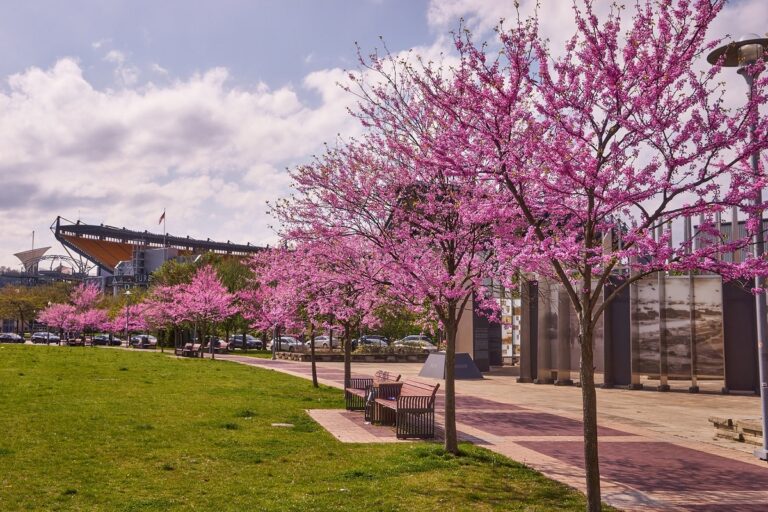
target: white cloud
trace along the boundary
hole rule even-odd
[[[31,68],[8,78],[5,90],[0,92],[0,178],[0,218],[4,227],[0,242],[6,253],[0,255],[0,264],[17,265],[10,253],[28,248],[31,229],[38,231],[38,245],[55,243],[46,230],[57,214],[75,220],[80,210],[83,221],[154,230],[158,215],[167,207],[168,229],[170,233],[241,242],[269,243],[272,239],[264,201],[288,194],[287,166],[303,162],[320,150],[324,141],[333,141],[337,133],[350,134],[358,130],[356,122],[345,113],[352,99],[334,84],[346,75],[339,69],[320,71],[307,76],[302,86],[317,92],[321,99],[319,106],[309,107],[290,86],[272,89],[261,83],[247,89],[230,85],[227,69],[215,68],[183,80],[139,86],[127,82],[121,90],[98,90],[84,77],[82,67],[74,59],[62,59],[49,69]],[[109,53],[110,62],[125,66],[125,56],[119,52]]]
[[[150,67],[150,70],[154,73],[165,76],[168,76],[169,74],[168,70],[160,65],[156,63],[152,63]]]
[[[105,55],[104,59],[105,61],[116,64],[121,65],[125,62],[125,54],[117,50],[111,50]]]
[[[116,83],[124,87],[130,87],[134,85],[138,82],[140,74],[139,68],[133,64],[127,63],[127,57],[123,52],[116,50],[111,50],[105,55],[104,60],[115,65],[114,71],[114,75]]]
[[[112,40],[109,38],[106,38],[99,40],[91,43],[91,47],[96,50],[100,49],[103,46],[110,44]]]

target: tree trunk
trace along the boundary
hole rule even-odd
[[[448,452],[454,454],[458,454],[458,446],[456,426],[455,383],[455,358],[457,326],[456,317],[456,305],[448,306],[448,317],[445,323],[445,328],[447,340],[445,363],[445,436],[444,449]]]
[[[584,458],[585,462],[587,497],[587,511],[592,512],[601,512],[601,496],[598,448],[597,413],[597,404],[594,378],[593,331],[588,321],[582,319],[580,328],[581,354],[581,361],[580,376],[583,406]]]
[[[315,341],[314,326],[310,322],[310,353],[311,363],[312,381],[313,387],[318,388],[317,372],[316,368],[315,351]]]
[[[209,339],[211,340],[207,340],[209,344],[210,349],[211,360],[215,359],[215,351],[214,346],[213,339]],[[207,334],[208,330],[207,325],[203,327],[203,338],[204,342],[205,342],[207,338]]]
[[[350,325],[347,323],[343,324],[344,328],[343,340],[342,341],[344,349],[344,387],[346,388],[350,386],[351,378],[351,350],[350,329]]]
[[[244,353],[247,353],[248,349],[247,344],[247,340],[246,338],[247,334],[245,330],[245,328],[242,333],[243,344],[243,348]]]

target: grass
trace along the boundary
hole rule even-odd
[[[584,496],[499,455],[465,444],[459,457],[448,455],[435,443],[361,445],[341,444],[310,419],[304,409],[343,407],[342,392],[325,386],[314,390],[308,381],[279,373],[218,361],[167,357],[157,353],[75,347],[0,345],[0,432],[0,507],[4,510],[98,510],[135,511],[206,510],[344,511],[471,510],[584,510]],[[272,423],[291,423],[293,428],[273,428]]]

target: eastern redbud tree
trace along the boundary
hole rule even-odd
[[[726,2],[722,0],[644,1],[627,9],[616,4],[604,20],[595,15],[592,0],[573,1],[576,32],[563,48],[552,48],[539,36],[537,18],[519,19],[510,30],[500,25],[496,42],[477,46],[467,31],[455,37],[458,59],[452,67],[419,60],[372,56],[364,64],[375,76],[362,79],[360,116],[386,147],[398,148],[407,162],[413,160],[407,146],[419,147],[418,166],[432,165],[459,182],[493,183],[484,194],[462,194],[460,214],[471,211],[476,223],[494,226],[493,246],[502,274],[515,275],[521,270],[559,280],[578,316],[588,509],[600,510],[600,487],[594,371],[594,333],[604,309],[621,290],[647,275],[661,271],[709,270],[730,279],[766,273],[765,260],[752,258],[735,265],[717,256],[749,244],[749,239],[724,241],[713,222],[718,214],[734,206],[752,214],[747,235],[756,231],[764,204],[755,204],[756,192],[766,184],[762,172],[755,175],[746,163],[750,155],[768,145],[765,120],[758,117],[758,105],[765,101],[766,77],[756,79],[749,98],[740,106],[726,105],[720,66],[706,67],[703,57],[722,42],[707,40],[707,31]],[[673,237],[669,225],[686,218],[701,219],[696,234],[706,244]],[[424,113],[439,121],[439,129],[423,121]],[[757,76],[765,64],[760,61],[747,70]],[[496,207],[477,209],[478,196]]]

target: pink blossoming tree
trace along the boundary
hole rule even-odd
[[[214,268],[209,264],[198,269],[190,283],[179,285],[175,288],[174,298],[176,305],[173,311],[174,318],[178,321],[186,321],[196,326],[201,340],[205,343],[205,337],[211,327],[221,322],[238,312],[235,302],[235,296],[229,293],[218,277]],[[212,342],[209,347],[212,359],[214,356],[214,345]]]
[[[510,275],[520,269],[558,280],[565,290],[578,317],[588,510],[600,510],[600,486],[594,370],[594,336],[597,323],[608,305],[625,287],[654,272],[700,270],[716,272],[729,279],[766,273],[765,260],[750,259],[734,265],[717,256],[749,244],[749,238],[725,242],[715,227],[716,215],[734,206],[751,213],[762,211],[764,205],[752,206],[756,191],[765,186],[765,176],[755,176],[746,164],[747,157],[766,146],[766,121],[757,119],[757,105],[765,100],[766,78],[756,80],[751,97],[742,108],[725,108],[719,67],[701,69],[703,56],[721,42],[706,42],[707,30],[726,2],[718,0],[639,3],[629,10],[630,19],[617,7],[602,21],[594,14],[592,0],[573,2],[577,31],[560,56],[554,56],[537,34],[537,20],[520,21],[512,30],[499,30],[500,57],[492,59],[466,35],[456,40],[462,63],[448,83],[439,79],[428,69],[417,77],[424,96],[432,99],[433,106],[463,122],[454,139],[483,157],[471,174],[481,179],[492,176],[519,220],[510,230],[498,232],[497,252]],[[673,239],[669,225],[687,218],[702,218],[697,235],[707,243]],[[750,140],[749,125],[757,124],[756,137]],[[748,224],[749,236],[758,226],[757,221]]]
[[[362,101],[358,115],[373,134],[370,144],[335,151],[295,174],[301,196],[298,216],[311,211],[317,225],[330,223],[342,233],[394,232],[414,246],[422,233],[433,233],[433,218],[446,217],[456,196],[457,215],[494,228],[494,247],[482,246],[479,255],[494,251],[505,275],[530,272],[560,281],[578,315],[588,508],[600,510],[600,496],[594,368],[594,335],[597,322],[614,297],[628,286],[653,272],[699,270],[716,272],[729,279],[766,273],[765,260],[751,259],[734,265],[717,256],[747,245],[750,239],[724,241],[714,225],[717,214],[734,206],[752,214],[747,233],[753,233],[764,204],[752,205],[757,191],[766,184],[763,174],[755,176],[746,164],[747,157],[768,145],[765,120],[757,117],[757,105],[765,101],[766,77],[758,78],[744,107],[726,108],[719,67],[705,68],[702,57],[721,42],[704,39],[712,22],[723,7],[724,0],[649,1],[613,10],[602,22],[594,13],[592,0],[574,0],[575,34],[559,56],[551,54],[547,43],[539,38],[537,19],[521,20],[510,30],[500,26],[493,48],[475,45],[466,32],[455,38],[460,61],[454,67],[375,55],[363,60],[365,72],[357,92]],[[391,175],[426,172],[443,173],[451,188],[430,188],[434,181],[422,178],[406,190],[406,208],[393,208],[392,195],[383,201],[374,194]],[[401,283],[417,289],[420,275],[405,277],[414,261],[429,274],[438,267],[405,248]],[[699,245],[690,240],[674,240],[669,225],[687,218],[704,218],[697,227]],[[425,252],[460,242],[446,233],[423,245]],[[422,194],[436,209],[415,222]],[[402,224],[381,213],[383,204],[401,218]],[[390,255],[392,246],[381,244],[383,254]],[[750,138],[749,125],[756,124],[755,138]],[[761,71],[765,64],[759,61],[751,72]]]
[[[492,275],[492,228],[504,218],[493,203],[492,189],[462,171],[478,164],[470,153],[454,152],[446,159],[446,137],[458,123],[436,113],[423,99],[401,89],[412,85],[400,83],[397,92],[378,85],[362,89],[361,119],[372,131],[363,139],[327,152],[312,164],[300,167],[293,174],[297,195],[278,206],[277,211],[289,238],[318,243],[336,240],[350,255],[346,260],[338,257],[345,252],[332,247],[324,257],[339,269],[337,275],[354,277],[355,285],[438,317],[447,339],[445,376],[445,449],[453,453],[459,452],[455,423],[455,385],[454,381],[456,336],[460,320],[475,297],[481,304],[485,295],[484,280]],[[393,116],[393,104],[403,108],[402,116]],[[382,73],[384,65],[376,60],[372,67]],[[363,246],[366,251],[348,252]],[[491,220],[490,209],[498,216]]]

